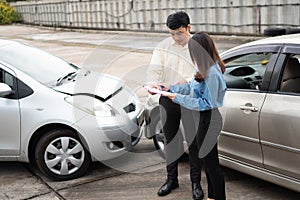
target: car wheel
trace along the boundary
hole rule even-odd
[[[42,172],[50,178],[54,180],[67,180],[79,177],[87,170],[91,161],[90,155],[78,136],[75,132],[70,130],[64,129],[54,130],[47,133],[38,141],[35,151],[35,160],[38,167]]]
[[[151,117],[150,129],[151,133],[154,133],[153,140],[154,144],[156,149],[163,158],[165,158],[165,138],[163,130],[162,122],[161,122],[159,113],[153,117],[153,120]]]

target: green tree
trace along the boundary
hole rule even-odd
[[[21,20],[21,17],[19,13],[11,6],[10,6],[6,0],[0,0],[0,24],[9,24],[13,22],[17,22]]]

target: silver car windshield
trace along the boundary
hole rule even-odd
[[[17,43],[6,45],[0,47],[0,60],[1,60],[11,65],[21,71],[43,84],[47,86],[54,86],[59,79],[67,74],[75,73],[79,68],[55,56],[38,49],[25,45]]]

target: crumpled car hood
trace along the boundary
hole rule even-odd
[[[124,84],[125,84],[123,80],[106,74],[94,72],[90,72],[92,73],[85,74],[79,73],[74,80],[72,80],[59,86],[53,88],[54,90],[72,95],[87,95],[91,96],[91,95],[95,96],[100,99],[100,100],[105,101],[109,99],[116,93],[120,90],[121,90]]]

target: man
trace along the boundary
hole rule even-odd
[[[185,83],[192,78],[195,71],[195,69],[190,57],[187,44],[191,36],[190,33],[191,26],[189,17],[185,12],[181,11],[169,15],[166,22],[171,36],[158,44],[153,53],[150,65],[147,71],[147,81],[157,83],[164,82],[170,84]],[[182,141],[181,136],[178,132],[181,118],[185,129],[185,133],[189,146],[190,173],[192,184],[193,199],[203,199],[204,195],[200,185],[201,175],[201,162],[198,156],[198,149],[196,144],[194,141],[195,131],[190,131],[186,129],[189,127],[194,127],[194,120],[184,117],[185,110],[166,97],[160,96],[159,101],[161,112],[161,118],[166,140],[165,151],[166,149],[167,175],[167,181],[162,185],[158,191],[158,196],[164,196],[169,194],[174,189],[179,188],[178,179],[178,159],[183,152],[178,152],[178,147]]]

